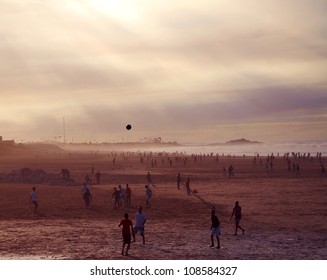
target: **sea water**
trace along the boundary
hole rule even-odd
[[[213,154],[239,156],[255,156],[258,154],[262,156],[274,154],[275,155],[279,154],[281,156],[287,153],[291,154],[294,153],[306,154],[307,156],[309,152],[311,156],[316,156],[319,152],[323,156],[327,156],[327,141],[305,141],[301,142],[297,142],[281,143],[270,144],[266,143],[258,144],[255,143],[251,144],[244,144],[236,145],[238,144],[228,145],[226,144],[213,146],[205,145],[187,145],[159,147],[153,147],[138,149],[141,151],[163,152],[170,153],[181,153],[189,155],[194,154]]]

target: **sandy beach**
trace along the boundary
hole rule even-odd
[[[169,260],[205,260],[218,259],[235,260],[280,259],[284,260],[327,259],[327,176],[322,176],[319,161],[316,157],[302,159],[289,157],[292,162],[296,161],[300,166],[300,175],[296,177],[295,172],[287,170],[287,163],[283,156],[275,156],[272,170],[266,171],[265,164],[267,155],[259,155],[263,163],[259,164],[259,157],[254,164],[253,157],[242,157],[204,156],[195,158],[191,156],[166,154],[151,154],[100,152],[45,151],[1,153],[0,160],[0,259],[57,259],[82,260],[86,259]],[[131,244],[130,256],[121,256],[122,236],[118,225],[125,212],[128,212],[133,222],[138,205],[142,205],[148,219],[145,228],[146,244],[142,244],[141,235],[136,235],[136,242]],[[113,189],[120,184],[124,186],[128,183],[132,190],[131,205],[114,209]],[[210,210],[215,207],[221,226],[220,249],[210,248]],[[234,235],[234,221],[229,219],[236,199],[240,202],[243,215],[240,223],[245,230],[245,234]],[[89,207],[85,207],[81,194],[82,184],[87,174],[93,180],[90,189],[93,198]],[[153,193],[151,208],[145,208],[145,195],[146,175],[149,170],[155,186],[151,186]],[[175,179],[179,171],[184,181],[190,176],[192,195],[187,195],[184,185],[178,191]],[[35,214],[33,207],[29,202],[31,190],[35,185],[39,207]],[[69,168],[71,180],[69,183],[61,181],[59,173],[62,168]],[[236,174],[231,178],[223,176],[223,167],[228,168],[232,163]],[[97,170],[101,172],[101,184],[95,184],[95,174]],[[28,170],[28,174],[22,175],[23,169]]]

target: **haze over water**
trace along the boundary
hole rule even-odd
[[[303,142],[293,142],[289,143],[269,144],[262,143],[262,144],[224,145],[208,146],[210,145],[190,145],[192,144],[177,146],[164,146],[166,147],[157,146],[131,148],[129,147],[125,149],[129,151],[152,152],[183,153],[190,155],[193,154],[209,154],[213,153],[214,155],[218,154],[241,156],[245,155],[248,156],[253,156],[258,154],[261,156],[265,156],[269,155],[273,153],[276,157],[279,152],[280,157],[287,153],[292,154],[292,152],[297,153],[304,154],[304,152],[307,156],[309,152],[314,158],[319,152],[323,156],[327,156],[327,141],[307,141]]]

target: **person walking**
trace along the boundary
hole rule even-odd
[[[142,207],[140,206],[138,207],[138,211],[135,215],[135,226],[133,232],[133,242],[135,242],[135,235],[139,232],[143,239],[143,244],[145,244],[145,236],[144,232],[145,224],[147,220],[147,218],[146,214],[142,211]]]
[[[238,200],[237,202],[236,200],[235,205],[233,209],[232,216],[231,214],[230,221],[232,217],[235,216],[235,231],[234,235],[237,235],[238,228],[241,229],[243,234],[244,234],[245,230],[241,227],[239,223],[240,223],[241,217],[242,217],[241,206],[240,207]]]
[[[89,207],[90,203],[92,199],[92,196],[88,188],[87,189],[86,191],[83,195],[83,199],[85,203],[85,206],[88,207]]]

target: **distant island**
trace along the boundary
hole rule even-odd
[[[206,145],[208,146],[212,146],[229,145],[236,145],[253,144],[263,144],[263,142],[254,141],[248,140],[244,138],[240,138],[242,139],[237,139],[228,141],[224,143],[211,143]]]
[[[9,153],[17,153],[44,152],[48,152],[59,153],[73,151],[81,151],[104,150],[115,150],[153,148],[158,148],[192,146],[225,146],[236,145],[259,144],[264,144],[261,142],[249,140],[244,138],[232,140],[222,143],[196,144],[185,144],[179,143],[175,141],[162,141],[161,137],[151,139],[147,138],[146,141],[126,142],[83,142],[69,143],[49,142],[45,142],[17,143],[13,140],[4,141],[0,135],[0,154]]]

